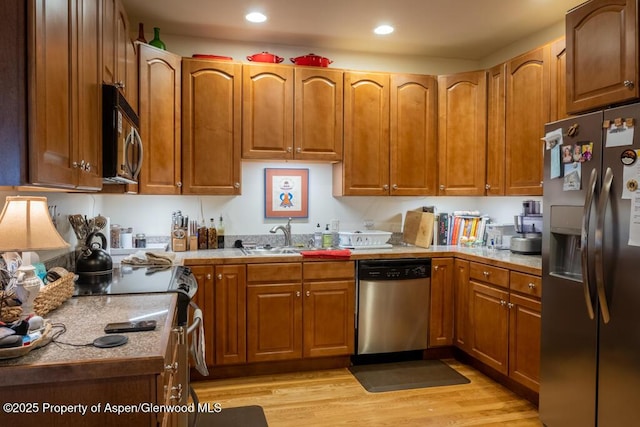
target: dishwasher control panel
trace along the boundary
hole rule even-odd
[[[378,281],[397,280],[404,280],[424,278],[429,278],[431,270],[431,259],[394,259],[389,260],[373,260],[359,261],[358,266],[358,278],[361,280],[374,280]]]

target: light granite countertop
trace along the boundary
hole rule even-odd
[[[44,316],[54,324],[64,324],[67,331],[54,341],[45,346],[33,350],[23,357],[0,360],[0,387],[27,384],[80,380],[91,380],[121,376],[159,374],[163,370],[165,354],[167,350],[176,302],[176,294],[166,293],[148,294],[74,297],[66,301],[57,309]],[[128,342],[122,346],[110,348],[98,348],[90,345],[94,339],[105,335],[104,328],[107,323],[121,322],[141,317],[145,320],[157,320],[156,330],[122,334],[128,336]],[[72,346],[61,343],[88,344],[84,346]]]
[[[429,248],[424,248],[413,246],[398,245],[388,249],[364,249],[352,250],[349,259],[353,260],[434,257],[454,257],[488,264],[530,274],[541,275],[541,255],[527,255],[515,254],[508,250],[497,250],[484,247],[476,248],[470,248],[458,246],[433,246]],[[327,258],[311,258],[297,254],[258,256],[245,255],[239,248],[177,252],[175,263],[186,265],[219,264],[245,263],[249,264],[256,263],[319,260],[331,260]]]

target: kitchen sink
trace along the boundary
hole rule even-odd
[[[253,249],[244,248],[240,248],[244,255],[249,256],[285,256],[289,255],[294,256],[298,256],[303,249],[304,248],[284,247],[276,247],[264,246],[266,247],[251,248]]]

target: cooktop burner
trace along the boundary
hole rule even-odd
[[[125,294],[167,292],[177,271],[177,267],[168,266],[158,267],[145,267],[124,265],[114,266],[112,275],[102,275],[83,282],[79,280],[75,285],[74,296],[116,294]]]

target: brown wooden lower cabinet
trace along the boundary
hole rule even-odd
[[[541,329],[541,277],[470,262],[470,269],[468,301],[468,343],[456,341],[457,345],[479,361],[534,391],[539,392],[540,339]],[[461,295],[457,302],[456,320],[463,315],[464,307],[462,301],[465,297]],[[460,271],[461,276],[465,275]]]
[[[259,266],[248,266],[247,311],[248,362],[258,362],[341,355],[348,355],[353,352],[354,342],[355,267],[353,261],[341,262],[335,262],[263,264]]]
[[[453,272],[454,262],[453,258],[432,258],[431,281],[429,312],[429,322],[428,347],[449,346],[453,344],[454,326],[454,299]]]
[[[246,270],[245,265],[223,265],[215,267],[215,365],[237,364],[246,362],[246,310],[247,306],[246,293]]]
[[[468,308],[469,306],[469,261],[459,259],[455,259],[453,271],[454,303],[454,344],[459,348],[470,353],[469,336],[469,323],[470,321]]]

